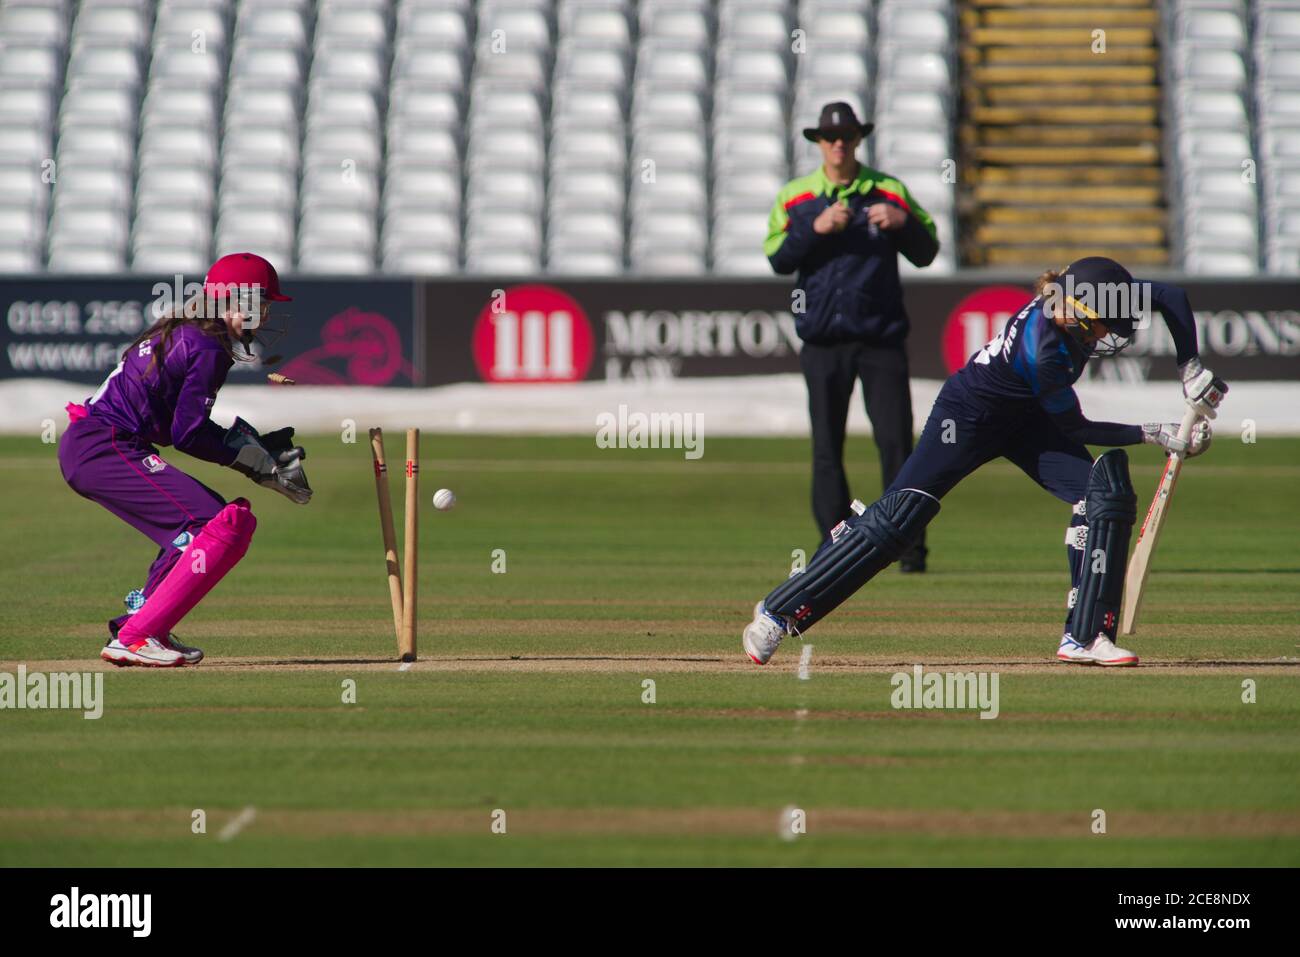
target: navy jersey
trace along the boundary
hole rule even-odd
[[[1090,354],[1043,313],[1043,297],[1035,297],[1006,323],[1001,333],[969,359],[966,365],[950,378],[944,389],[963,403],[991,412],[1023,417],[1039,406],[1067,435],[1085,444],[1114,446],[1138,444],[1143,440],[1141,426],[1089,421],[1083,414],[1074,385],[1082,375]],[[1154,281],[1137,280],[1146,286],[1152,308],[1162,316],[1175,342],[1179,366],[1197,355],[1197,338],[1193,314],[1185,292],[1178,287]]]
[[[1087,421],[1074,390],[1090,354],[1043,312],[1043,296],[1037,296],[1007,321],[1002,331],[950,378],[946,387],[962,400],[984,410],[1022,416],[1040,406],[1066,434],[1090,445],[1135,445],[1141,441],[1141,426]],[[1150,280],[1135,280],[1143,284],[1153,311],[1159,313],[1173,338],[1180,366],[1196,356],[1196,324],[1186,293],[1177,286]],[[1139,330],[1150,316],[1140,316]]]
[[[1088,356],[1068,335],[1044,315],[1042,297],[1036,297],[1007,321],[1002,331],[984,347],[971,356],[966,365],[953,376],[955,386],[964,391],[972,403],[989,411],[1022,412],[1027,405],[1038,403],[1050,414],[1065,413],[1079,405],[1073,385],[1082,375]]]

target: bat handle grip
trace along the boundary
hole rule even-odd
[[[1202,416],[1194,406],[1188,404],[1187,408],[1179,426],[1177,437],[1186,444],[1190,441],[1192,431]]]

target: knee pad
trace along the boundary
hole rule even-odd
[[[1076,641],[1086,644],[1102,633],[1114,639],[1124,584],[1128,548],[1136,514],[1137,498],[1130,481],[1127,454],[1120,448],[1105,453],[1096,460],[1090,473],[1086,495],[1087,534],[1069,631]]]
[[[902,555],[914,542],[940,509],[939,499],[916,489],[903,489],[884,496],[859,515],[852,516],[836,526],[805,571],[788,579],[766,598],[765,607],[769,612],[789,617],[797,629],[805,630],[837,607],[874,576]]]

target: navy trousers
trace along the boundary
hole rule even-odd
[[[1049,493],[1072,505],[1084,499],[1093,459],[1085,445],[1066,436],[1039,407],[1033,406],[1022,412],[993,413],[974,410],[950,380],[941,390],[915,448],[887,490],[915,488],[940,498],[984,463],[1003,456],[1013,462]]]

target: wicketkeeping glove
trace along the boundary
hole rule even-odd
[[[243,473],[256,483],[284,495],[299,504],[307,504],[313,494],[301,465],[306,456],[304,448],[286,445],[292,435],[292,429],[283,429],[270,434],[276,449],[268,449],[254,428],[238,417],[225,437],[225,445],[238,451],[231,467]]]
[[[286,451],[294,448],[293,437],[295,431],[293,427],[286,427],[260,435],[259,440],[263,447],[273,454]]]
[[[293,447],[276,455],[277,463],[274,474],[277,485],[275,489],[299,504],[308,504],[314,491],[309,486],[302,463],[307,455],[302,447]]]

